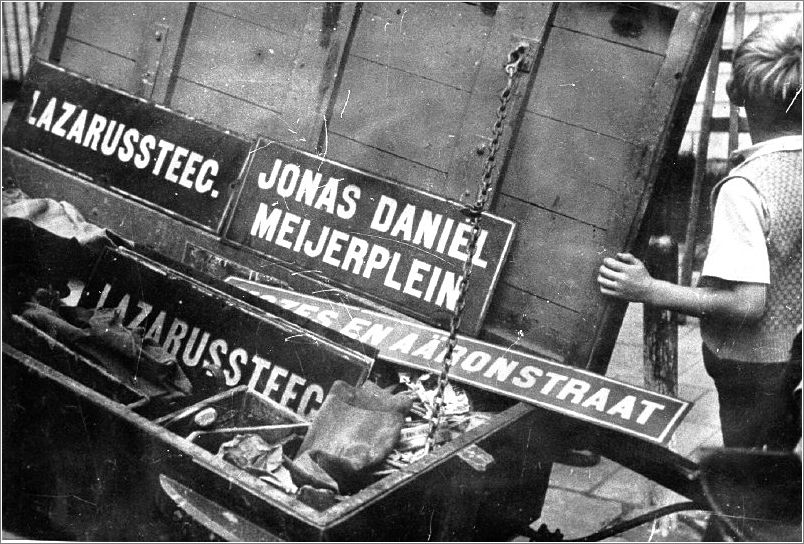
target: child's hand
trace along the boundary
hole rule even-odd
[[[628,253],[618,253],[615,258],[605,258],[599,270],[598,281],[602,294],[634,302],[646,302],[653,287],[654,280],[648,272],[645,266],[639,259]]]

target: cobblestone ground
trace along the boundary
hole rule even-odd
[[[597,466],[582,469],[555,463],[541,518],[531,526],[534,530],[544,523],[550,531],[561,530],[565,540],[582,537],[624,520],[631,519],[663,505],[688,500],[678,494],[656,485],[641,475],[604,458]],[[721,446],[721,438],[714,384],[705,371],[700,350],[700,337],[697,319],[688,318],[679,328],[679,397],[696,403],[676,432],[670,446],[676,452],[697,460],[703,448]],[[606,376],[643,387],[642,352],[642,305],[631,304],[625,317]],[[605,540],[611,542],[699,542],[709,514],[693,511],[662,518],[657,522],[645,524]]]

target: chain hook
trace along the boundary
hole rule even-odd
[[[513,77],[514,74],[521,69],[525,58],[524,54],[527,48],[527,43],[521,42],[516,48],[509,52],[508,56],[508,60],[505,66],[505,71],[509,77]]]

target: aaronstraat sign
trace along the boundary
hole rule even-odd
[[[691,407],[691,403],[646,390],[593,373],[535,356],[460,335],[454,353],[450,380],[472,386],[606,427],[616,429],[653,442],[666,444],[675,429]],[[271,302],[378,349],[379,359],[434,373],[440,372],[447,342],[447,332],[412,321],[399,319],[380,313],[231,276],[226,281]]]

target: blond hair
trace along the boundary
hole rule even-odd
[[[801,120],[801,95],[802,81],[801,66],[802,44],[802,24],[800,20],[791,18],[763,22],[741,42],[734,52],[731,77],[727,84],[727,89],[730,99],[737,105],[759,106],[774,113],[778,120]]]

